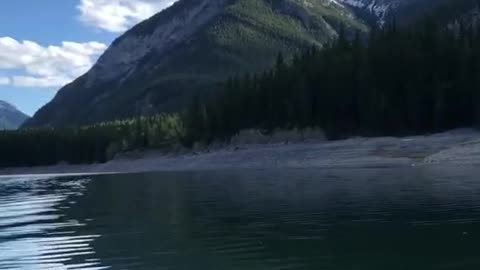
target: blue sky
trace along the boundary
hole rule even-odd
[[[0,6],[0,99],[11,103],[29,115],[33,115],[36,110],[52,99],[56,92],[65,84],[87,71],[113,40],[127,29],[173,3],[173,0],[16,0],[14,1],[1,1]]]

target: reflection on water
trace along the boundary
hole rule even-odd
[[[61,213],[75,203],[76,197],[81,196],[88,179],[76,179],[72,181],[60,181],[56,179],[46,179],[31,177],[12,179],[1,179],[0,184],[0,269],[99,269],[99,259],[81,258],[95,253],[90,243],[99,235],[77,234],[78,228],[85,225],[76,220],[70,219]]]
[[[476,177],[479,171],[473,170],[385,169],[368,170],[321,171],[309,170],[162,173],[84,177],[32,179],[13,178],[0,180],[0,269],[206,269],[402,269],[480,269],[477,247],[480,239],[480,183]]]

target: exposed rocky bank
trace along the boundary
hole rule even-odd
[[[433,164],[472,165],[480,162],[480,132],[472,129],[460,129],[426,136],[417,136],[400,138],[390,137],[366,138],[354,138],[338,141],[325,141],[321,139],[305,139],[300,142],[265,143],[259,144],[243,143],[220,148],[186,153],[164,154],[157,152],[143,152],[121,157],[104,164],[82,165],[74,165],[62,164],[48,167],[16,168],[0,169],[0,175],[24,174],[67,173],[116,173],[164,171],[231,169],[314,168],[343,168],[376,167],[411,166],[429,166]]]

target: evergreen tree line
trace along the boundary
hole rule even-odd
[[[183,126],[179,115],[160,115],[152,117],[146,117],[98,124],[86,127],[57,129],[52,128],[34,129],[25,129],[14,131],[0,131],[0,167],[12,167],[53,165],[61,162],[66,162],[70,164],[84,164],[107,161],[120,153],[140,149],[163,149],[179,143],[179,138],[183,137]]]
[[[324,129],[328,137],[334,139],[354,135],[374,136],[379,135],[404,135],[435,132],[453,128],[477,125],[480,121],[480,28],[474,24],[458,23],[448,26],[436,24],[432,19],[414,27],[398,29],[394,24],[382,30],[370,31],[367,42],[359,33],[353,40],[348,40],[342,30],[337,39],[321,49],[313,48],[286,61],[279,55],[274,68],[261,74],[237,76],[228,80],[223,91],[203,103],[196,99],[185,114],[186,142],[226,140],[243,129],[258,129],[267,133],[277,129],[317,127]]]

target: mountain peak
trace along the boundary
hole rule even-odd
[[[13,105],[4,101],[0,100],[0,130],[9,129],[15,129],[25,122],[29,117],[25,114],[20,111]]]
[[[16,110],[16,107],[11,104],[4,101],[0,100],[0,110]]]

